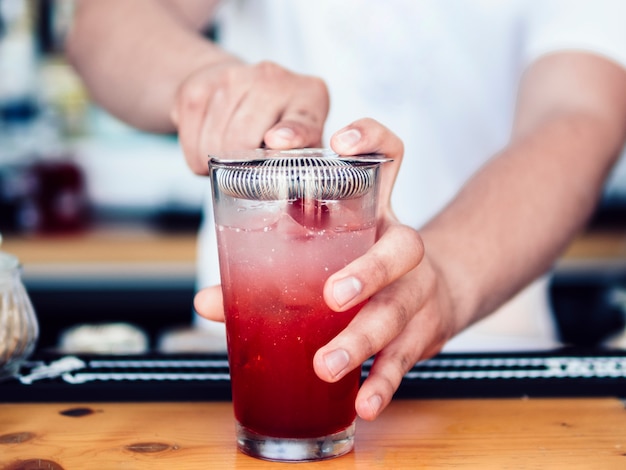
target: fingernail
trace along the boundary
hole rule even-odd
[[[340,144],[348,148],[351,148],[359,142],[361,138],[361,134],[358,130],[354,129],[350,129],[340,133],[336,135],[336,138]]]
[[[346,304],[360,294],[362,289],[362,285],[360,281],[354,277],[349,277],[339,281],[334,284],[333,289],[333,296],[335,300],[340,307]]]
[[[272,133],[274,137],[287,142],[291,142],[294,138],[296,135],[292,128],[285,127],[275,129]]]
[[[327,368],[330,372],[333,377],[338,377],[345,369],[348,365],[350,359],[348,354],[345,350],[341,349],[337,349],[329,353],[324,356],[324,362]]]
[[[378,414],[379,411],[382,405],[382,398],[378,395],[373,395],[367,400],[369,407],[370,405],[371,410],[374,415]]]

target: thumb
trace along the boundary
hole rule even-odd
[[[203,317],[210,320],[224,322],[224,317],[223,298],[220,284],[200,290],[195,296],[194,301],[194,307],[198,314]]]

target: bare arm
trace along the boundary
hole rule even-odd
[[[245,64],[203,37],[197,31],[209,22],[218,1],[205,0],[82,0],[78,7],[73,29],[67,43],[70,60],[82,76],[95,101],[121,119],[138,128],[156,132],[177,132],[187,163],[195,173],[207,174],[207,155],[221,151],[261,147],[286,148],[319,146],[329,106],[328,89],[320,78],[296,74],[272,63]]]
[[[78,3],[73,27],[67,39],[67,52],[71,62],[83,78],[95,101],[120,118],[139,128],[152,131],[168,132],[175,129],[169,114],[179,85],[190,73],[204,65],[217,63],[234,59],[203,37],[197,32],[209,23],[218,1],[142,0],[83,0]]]
[[[479,171],[462,190],[452,204],[421,231],[426,247],[440,268],[446,272],[459,329],[491,312],[531,280],[548,270],[589,217],[599,199],[606,176],[622,149],[626,135],[626,72],[619,66],[596,56],[579,53],[561,53],[544,57],[531,67],[522,83],[515,124],[510,144]]]

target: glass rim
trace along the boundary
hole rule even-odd
[[[215,191],[238,199],[261,200],[283,200],[300,199],[339,200],[359,197],[375,187],[379,166],[390,159],[380,154],[372,154],[361,156],[341,156],[329,149],[298,149],[285,151],[259,149],[255,150],[230,153],[238,158],[233,159],[227,158],[213,159],[208,163]]]
[[[268,159],[277,159],[288,158],[292,159],[323,158],[334,159],[346,164],[363,165],[371,164],[376,165],[394,160],[380,153],[376,153],[353,155],[341,155],[328,148],[310,148],[290,149],[284,150],[259,148],[253,149],[234,151],[228,151],[209,155],[209,166],[216,165],[232,166],[244,163],[248,165],[259,164]]]

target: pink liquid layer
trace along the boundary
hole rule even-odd
[[[231,378],[235,416],[239,423],[255,433],[272,437],[303,438],[324,436],[343,430],[355,420],[354,402],[359,385],[360,369],[355,370],[338,382],[331,385],[318,378],[313,369],[313,357],[316,351],[347,326],[361,306],[339,313],[329,310],[322,298],[323,285],[328,276],[365,252],[374,242],[374,228],[335,231],[329,230],[312,231],[297,224],[290,218],[284,218],[274,225],[260,230],[241,230],[221,227],[218,231],[221,257]]]

